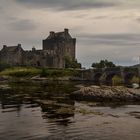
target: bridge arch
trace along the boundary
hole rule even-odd
[[[95,75],[94,73],[93,80],[95,83],[100,83],[100,79],[102,75],[102,73],[96,73]]]
[[[127,73],[126,75],[125,73],[124,80],[125,84],[127,85],[131,85],[132,84],[131,81],[134,76],[138,76],[134,73]]]
[[[120,74],[114,72],[107,74],[107,75],[105,80],[107,85],[112,85],[113,82],[112,81],[113,77],[117,75],[118,77],[119,75]]]

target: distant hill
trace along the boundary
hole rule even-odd
[[[140,68],[140,64],[137,64],[135,65],[129,67],[136,68]]]

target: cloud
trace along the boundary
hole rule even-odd
[[[38,27],[36,23],[35,23],[31,20],[27,19],[23,19],[19,20],[21,19],[17,19],[13,21],[11,21],[8,25],[8,27],[13,30],[21,31],[30,30],[34,30]],[[14,17],[13,19],[15,19]]]
[[[109,0],[16,0],[16,1],[26,5],[27,6],[35,7],[50,8],[55,8],[57,10],[80,10],[84,9],[86,10],[90,8],[104,8],[113,7],[119,4],[120,3],[115,1]]]
[[[102,59],[107,59],[114,62],[115,64],[120,65],[133,65],[137,63],[138,63],[138,61],[134,61],[133,57],[138,57],[139,55],[140,46],[140,42],[139,37],[140,39],[140,34],[125,33],[122,33],[118,34],[81,34],[77,35],[77,41],[78,45],[77,46],[77,50],[81,50],[77,52],[78,59],[84,66],[89,67],[93,62],[97,62],[101,60]]]
[[[3,10],[3,8],[0,4],[0,16],[3,15],[4,8]]]
[[[140,23],[140,17],[139,17],[135,19],[137,20],[136,21]]]
[[[77,53],[76,58],[86,66],[90,66],[92,62],[100,61],[100,59],[108,59],[115,62],[117,64],[133,64],[135,57],[139,56],[140,44],[140,16],[139,14],[140,0],[88,0],[1,0],[0,5],[0,24],[1,28],[0,37],[0,45],[4,44],[11,45],[22,43],[24,49],[31,49],[34,45],[38,50],[42,45],[42,39],[46,37],[51,30],[57,31],[61,31],[65,27],[69,28],[71,33],[73,37],[77,38]],[[7,5],[10,5],[7,9]]]
[[[101,16],[96,16],[92,18],[98,20],[99,19],[103,19],[108,18],[108,16],[100,15]]]
[[[83,39],[83,43],[87,43],[88,45],[92,44],[97,45],[97,44],[117,46],[131,46],[135,45],[140,46],[140,42],[139,37],[140,39],[140,34],[136,34],[126,33],[128,34],[124,33],[119,33],[121,34],[99,34],[95,35],[89,34],[84,34],[76,35],[80,38],[81,38],[82,41]]]

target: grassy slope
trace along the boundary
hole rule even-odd
[[[2,76],[6,76],[21,77],[31,77],[37,75],[41,73],[41,70],[36,68],[32,68],[20,67],[13,67],[11,68],[5,69],[4,71],[0,72],[0,75]]]
[[[30,67],[14,67],[6,69],[1,72],[0,71],[0,76],[5,76],[20,77],[31,77],[39,75],[43,77],[62,77],[69,76],[73,76],[76,72],[75,70],[65,69],[50,69],[44,68],[42,69]]]

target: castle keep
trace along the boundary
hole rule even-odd
[[[26,51],[21,47],[21,43],[16,46],[7,46],[5,44],[0,52],[0,62],[3,63],[8,64],[12,66],[36,66],[52,68],[65,68],[65,57],[69,57],[70,59],[75,60],[75,53],[76,39],[71,37],[71,36],[68,29],[64,29],[64,31],[55,33],[56,32],[51,31],[49,36],[44,40],[43,41],[42,46],[42,50],[36,50],[33,46],[32,50],[28,51]]]

